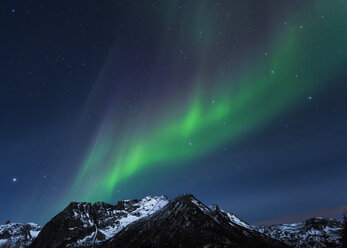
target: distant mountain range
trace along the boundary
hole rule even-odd
[[[72,202],[61,212],[49,221],[44,227],[31,223],[25,225],[21,224],[6,223],[0,226],[0,248],[58,248],[73,247],[96,248],[102,247],[109,248],[128,248],[132,247],[141,248],[197,247],[206,248],[218,247],[245,248],[331,248],[344,247],[341,243],[342,233],[347,231],[342,221],[333,219],[313,218],[300,223],[265,226],[258,226],[250,225],[243,221],[233,214],[223,211],[217,206],[208,207],[198,200],[193,195],[185,194],[171,200],[164,196],[158,197],[147,197],[141,200],[126,200],[120,201],[115,205],[99,202],[94,204]]]

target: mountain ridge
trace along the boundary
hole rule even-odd
[[[165,196],[146,197],[141,199],[119,201],[116,205],[103,202],[97,202],[93,204],[86,202],[72,202],[62,211],[55,216],[43,227],[33,224],[26,225],[9,223],[0,226],[0,248],[36,248],[91,247],[95,248],[102,247],[125,247],[164,247],[237,247],[244,248],[271,247],[319,248],[342,247],[340,242],[343,226],[342,221],[332,219],[314,218],[299,223],[264,226],[256,226],[248,224],[234,214],[221,210],[217,205],[207,206],[200,201],[191,194],[183,194],[171,200]]]

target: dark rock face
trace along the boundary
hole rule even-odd
[[[199,247],[203,248],[214,247],[251,248],[283,248],[287,247],[306,248],[316,248],[343,247],[342,242],[346,236],[342,236],[343,222],[332,219],[313,218],[300,223],[265,226],[253,226],[246,223],[234,215],[221,210],[218,206],[207,207],[192,195],[184,194],[171,201],[164,196],[158,197],[147,197],[141,200],[122,200],[115,205],[99,202],[94,204],[73,202],[51,220],[42,228],[34,224],[25,225],[8,223],[0,226],[0,248],[58,248],[73,247],[96,248],[102,247],[111,248],[128,248],[132,247],[143,248]]]
[[[342,248],[347,248],[347,216],[345,215],[344,214],[343,227],[343,228],[340,241],[341,245]]]
[[[30,247],[53,247],[51,248],[60,247],[65,247],[70,244],[76,242],[81,237],[85,237],[94,230],[93,225],[92,227],[93,222],[89,222],[89,220],[92,221],[94,216],[92,206],[90,203],[77,203],[73,202],[66,208],[45,225],[40,235],[33,242]],[[77,212],[79,213],[79,218],[74,218]],[[92,218],[88,218],[89,215]]]
[[[121,201],[116,205],[99,202],[93,205],[89,203],[72,203],[45,225],[40,234],[29,247],[36,248],[80,247],[94,247],[111,238],[124,227],[130,223],[153,213],[167,204],[169,200],[164,196],[160,197],[147,197],[141,200]]]
[[[300,223],[288,224],[275,225],[259,227],[255,229],[275,239],[283,240],[287,244],[297,248],[334,248],[341,247],[341,242],[340,242],[343,226],[342,222],[334,219],[312,218]]]
[[[37,236],[41,229],[41,226],[31,223],[26,224],[10,223],[8,220],[4,225],[0,225],[0,247],[3,248],[19,248],[26,247],[32,243],[33,239]]]
[[[246,248],[248,247],[257,248],[277,247],[288,247],[280,242],[267,237],[255,231],[251,230],[232,222],[226,213],[217,208],[213,210],[207,207],[191,195],[182,195],[171,202],[162,209],[150,216],[142,219],[128,226],[121,231],[113,238],[104,244],[103,247],[116,248],[135,247],[142,248],[189,247],[235,247]]]

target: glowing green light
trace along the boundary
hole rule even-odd
[[[214,100],[201,94],[202,90],[194,90],[183,118],[173,115],[170,121],[157,124],[153,130],[136,133],[131,138],[127,137],[118,140],[113,133],[112,120],[106,120],[106,127],[101,128],[95,142],[77,176],[72,192],[77,195],[82,187],[88,187],[87,193],[83,194],[84,200],[106,200],[110,197],[118,183],[125,180],[144,168],[192,158],[210,152],[228,142],[233,142],[243,135],[271,121],[278,115],[302,102],[309,95],[338,74],[340,66],[346,61],[347,28],[346,23],[347,4],[340,1],[337,5],[316,1],[315,16],[307,19],[299,18],[302,23],[300,26],[293,21],[293,26],[286,25],[284,30],[277,35],[272,47],[271,51],[266,52],[266,56],[249,62],[253,65],[243,72],[239,78],[228,77],[222,81],[215,79]],[[233,87],[229,85],[242,85],[239,87]],[[324,15],[324,20],[317,20]]]

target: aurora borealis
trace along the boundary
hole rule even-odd
[[[47,220],[54,209],[61,209],[70,201],[101,201],[114,202],[123,198],[133,198],[153,194],[173,195],[188,192],[196,193],[207,201],[215,201],[225,209],[232,211],[245,211],[244,215],[254,222],[307,213],[323,209],[333,209],[345,204],[342,188],[347,186],[342,176],[346,170],[346,113],[345,86],[347,55],[347,3],[341,0],[327,1],[253,1],[162,1],[134,2],[121,1],[93,3],[89,1],[82,7],[75,3],[21,3],[16,6],[7,1],[6,17],[12,26],[2,33],[6,40],[2,47],[14,51],[17,57],[7,54],[10,59],[5,72],[0,74],[3,81],[24,82],[14,86],[3,86],[3,104],[8,110],[12,100],[7,99],[11,90],[19,91],[13,103],[14,111],[6,110],[5,135],[1,145],[4,155],[0,165],[7,171],[1,174],[2,188],[9,184],[13,187],[1,193],[2,199],[9,199],[11,208],[0,208],[6,215],[15,216],[15,210],[23,212],[18,221],[39,216],[34,210],[50,209],[39,221]],[[25,22],[34,27],[32,34],[23,32],[24,37],[31,37],[26,44],[10,41],[19,38],[11,32]],[[64,16],[63,20],[51,20],[47,26],[36,16],[43,15],[47,18],[53,13]],[[12,71],[21,70],[22,78]],[[255,209],[261,210],[262,216],[256,214]]]
[[[87,200],[92,201],[96,199],[109,200],[120,181],[124,180],[148,166],[162,166],[163,163],[192,158],[208,152],[225,143],[234,141],[240,136],[260,126],[274,118],[294,105],[320,85],[325,84],[338,73],[337,66],[344,62],[346,55],[343,50],[347,35],[344,31],[346,24],[339,19],[347,9],[343,6],[337,10],[329,4],[318,4],[312,16],[300,21],[301,25],[288,19],[288,27],[277,36],[269,51],[267,58],[255,59],[250,68],[241,73],[239,78],[226,77],[222,82],[216,82],[215,96],[212,100],[201,93],[199,87],[203,87],[204,82],[198,82],[187,105],[185,113],[180,119],[175,118],[159,125],[154,124],[153,130],[144,134],[145,130],[139,132],[134,140],[127,141],[127,135],[124,140],[112,142],[112,133],[117,131],[112,124],[112,118],[105,120],[110,128],[101,130],[78,175],[74,187],[75,191],[81,188],[86,179],[87,195]],[[231,84],[250,85],[247,90],[227,86]],[[341,47],[341,53],[332,55],[331,50]],[[318,30],[311,22],[320,24]],[[105,164],[101,170],[98,164]],[[101,183],[91,183],[90,179]],[[329,25],[325,21],[324,17],[329,20]],[[302,31],[304,25],[307,31]],[[226,90],[218,89],[224,86]],[[324,56],[324,60],[319,59]],[[331,29],[333,25],[335,30]]]

